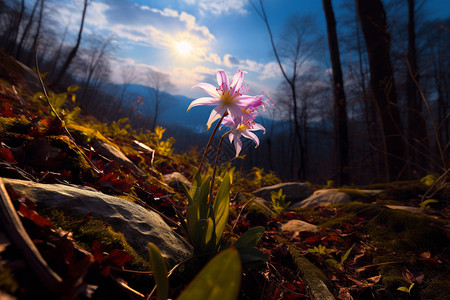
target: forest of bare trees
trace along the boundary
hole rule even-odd
[[[277,95],[270,95],[275,105],[271,113],[279,120],[263,119],[264,125],[268,130],[256,152],[250,145],[245,150],[246,160],[236,160],[236,164],[244,168],[255,166],[273,170],[284,180],[306,180],[320,184],[332,179],[338,184],[358,184],[417,178],[433,173],[441,176],[450,169],[450,93],[450,19],[434,19],[424,8],[424,0],[353,0],[337,1],[323,0],[323,15],[310,16],[297,12],[287,19],[284,32],[273,32],[270,11],[265,10],[263,1],[253,0],[251,4],[260,17],[260,26],[266,29],[266,38],[271,40],[272,52],[282,74]],[[130,67],[121,71],[123,84],[111,93],[111,64],[118,49],[113,35],[106,36],[85,31],[84,18],[93,0],[79,1],[78,11],[81,21],[76,32],[68,30],[75,25],[56,26],[50,0],[0,0],[0,49],[32,68],[37,60],[48,85],[56,91],[74,83],[82,88],[76,93],[80,107],[106,123],[124,117],[133,117],[132,124],[138,128],[154,129],[158,122],[158,115],[164,108],[165,97],[175,88],[164,74],[152,71],[139,77],[147,79],[148,93],[140,98],[126,90],[138,78],[137,70]],[[143,101],[150,104],[150,111],[136,112],[136,106]],[[177,152],[186,151],[188,146],[176,143]],[[320,28],[318,18],[325,20],[326,27]]]

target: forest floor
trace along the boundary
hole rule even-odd
[[[346,192],[352,198],[353,202],[322,207],[289,209],[275,216],[248,205],[252,198],[251,192],[261,187],[281,182],[271,173],[256,169],[250,174],[234,173],[229,222],[224,236],[225,244],[229,244],[249,229],[258,226],[264,226],[265,232],[257,247],[270,258],[265,263],[243,271],[239,299],[318,299],[317,289],[329,290],[331,298],[342,299],[450,299],[450,220],[450,187],[448,182],[433,185],[435,178],[363,186],[339,187],[340,191]],[[71,100],[71,92],[49,95],[63,121],[53,114],[45,98],[36,96],[39,86],[16,62],[1,53],[0,63],[0,177],[16,178],[51,184],[62,183],[93,188],[102,192],[128,199],[140,199],[139,203],[158,211],[171,221],[171,227],[182,235],[174,206],[183,211],[185,197],[182,192],[165,184],[162,175],[178,171],[190,179],[198,161],[196,152],[174,155],[170,139],[163,140],[163,129],[153,132],[138,132],[127,126],[125,120],[106,126],[79,111]],[[68,217],[62,212],[40,209],[9,188],[7,193],[19,215],[26,232],[53,269],[66,281],[67,291],[80,284],[75,281],[88,279],[95,284],[73,292],[72,296],[77,299],[145,299],[153,289],[154,284],[146,263],[133,263],[126,251],[127,247],[119,242],[104,246],[97,242],[103,239],[115,239],[102,223],[87,216],[81,220]],[[30,264],[11,237],[5,224],[0,224],[0,299],[30,299],[40,295],[47,299],[60,298]],[[120,149],[143,173],[136,172],[103,156],[92,147],[93,141],[104,140]],[[301,220],[318,226],[318,231],[279,231],[280,225],[290,220]],[[170,278],[170,297],[175,299],[192,279],[176,274]],[[136,147],[136,140],[156,150],[154,155]],[[382,190],[371,197],[360,190]],[[85,255],[96,258],[94,262],[82,264]],[[94,229],[91,235],[83,234],[84,225]],[[230,166],[224,163],[219,174]],[[321,189],[325,186],[313,185],[313,189]],[[433,201],[423,201],[432,195]]]

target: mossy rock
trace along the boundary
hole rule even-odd
[[[333,206],[342,208],[347,213],[355,214],[359,217],[362,217],[369,221],[365,226],[374,241],[381,244],[385,247],[388,246],[396,249],[409,251],[442,250],[443,245],[449,240],[445,234],[439,227],[450,223],[449,221],[436,219],[422,214],[415,214],[407,211],[390,209],[386,207],[354,202],[355,203],[339,204]]]
[[[52,222],[52,227],[62,229],[71,232],[76,243],[85,250],[90,251],[94,241],[100,242],[103,251],[110,252],[115,249],[122,250],[133,256],[134,259],[125,264],[125,268],[137,271],[150,271],[151,267],[150,263],[140,256],[130,245],[126,240],[123,234],[114,230],[111,226],[99,220],[93,219],[81,219],[70,216],[59,210],[52,208],[47,208],[37,211],[42,215],[47,218]],[[123,273],[122,276],[134,286],[138,286],[140,290],[148,288],[148,283],[152,280],[150,274],[143,274]]]
[[[62,169],[73,170],[81,174],[88,175],[91,179],[95,176],[91,166],[87,161],[79,149],[71,142],[67,136],[63,135],[58,136],[48,136],[47,139],[50,145],[60,149],[67,155],[62,166],[61,165]]]
[[[98,140],[105,141],[103,142],[111,143],[106,137],[101,134],[98,130],[90,128],[84,126],[71,123],[66,126],[72,135],[77,141],[79,143],[84,146],[87,146],[93,143]]]
[[[372,198],[372,197],[363,192],[358,189],[356,189],[343,187],[338,189],[339,192],[343,192],[350,196],[350,197],[352,201],[355,201],[360,200],[358,201],[368,200]]]
[[[410,295],[397,291],[397,288],[403,286],[409,287],[409,283],[404,279],[402,273],[405,268],[413,266],[419,267],[420,262],[415,262],[413,258],[426,251],[430,251],[432,257],[443,254],[450,241],[441,227],[450,224],[450,220],[443,220],[435,219],[426,215],[412,213],[408,211],[390,209],[386,207],[355,202],[355,203],[338,204],[333,206],[343,210],[344,214],[339,217],[343,220],[347,214],[349,220],[354,216],[366,218],[367,222],[364,227],[373,243],[379,251],[371,253],[374,257],[373,264],[381,263],[378,269],[382,277],[383,285],[397,300]],[[425,273],[425,280],[423,284],[415,286],[410,296],[414,299],[445,299],[450,293],[450,285],[446,284],[445,280],[440,278],[448,278],[449,274],[444,262],[443,269],[438,270],[425,264],[419,268]],[[327,225],[327,221],[322,221],[321,226]],[[377,253],[388,253],[383,256]]]
[[[21,116],[17,118],[4,117],[0,117],[0,136],[4,137],[9,135],[13,133],[20,134],[24,134],[28,133],[32,126],[31,122],[24,117],[26,116]]]

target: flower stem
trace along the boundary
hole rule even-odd
[[[202,169],[206,156],[207,152],[208,152],[213,139],[223,119],[228,113],[226,111],[221,117],[218,122],[210,137],[205,149],[201,160],[197,172],[201,172],[201,167]]]
[[[217,167],[218,160],[221,148],[222,143],[225,137],[229,135],[231,132],[231,130],[230,130],[223,135],[220,140],[217,151],[214,165],[213,172],[211,179],[209,195],[209,203],[212,204],[212,198],[214,183],[215,179],[215,175]]]

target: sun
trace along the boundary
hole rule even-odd
[[[189,55],[190,54],[192,50],[192,46],[189,42],[185,41],[175,42],[175,47],[178,53],[183,56],[185,57]]]

